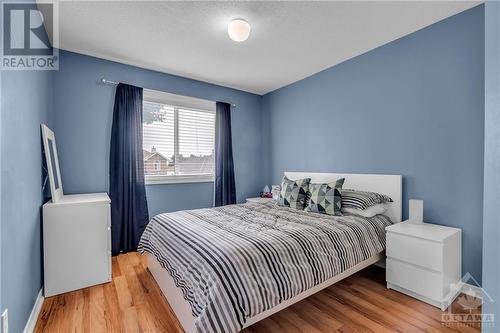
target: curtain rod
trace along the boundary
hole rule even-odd
[[[120,82],[113,81],[105,79],[106,78],[101,78],[98,82],[102,84],[113,85],[118,85]],[[236,107],[236,104],[232,103],[226,102],[225,103],[229,104],[233,107]],[[159,91],[155,89],[144,88],[143,89],[152,90]],[[190,97],[200,99],[200,98],[189,96],[186,97]],[[205,100],[207,99],[202,99]],[[212,102],[214,101],[209,101]],[[222,102],[224,102],[223,100]]]

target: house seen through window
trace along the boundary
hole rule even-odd
[[[147,183],[157,183],[205,181],[213,181],[214,169],[215,110],[214,102],[149,90],[144,90],[143,111],[143,142],[144,170]]]

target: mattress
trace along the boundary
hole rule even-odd
[[[384,250],[385,246],[385,227],[391,224],[390,219],[382,215],[366,218],[351,215],[338,217],[301,211],[279,206],[274,202],[254,203],[161,214],[153,218],[144,232],[139,245],[139,252],[150,252],[169,273],[191,307],[197,331],[201,333],[223,332],[230,333],[240,331],[247,320],[327,280]]]

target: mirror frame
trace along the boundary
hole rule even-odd
[[[54,132],[44,124],[41,124],[42,135],[44,148],[45,156],[49,178],[51,192],[52,198],[52,202],[55,203],[59,201],[64,196],[63,190],[62,181],[61,177],[56,144]],[[50,139],[52,141],[53,149],[54,161],[51,160],[49,142]],[[54,179],[54,175],[57,175],[58,179],[58,184],[59,186],[56,190],[55,186],[56,180]]]

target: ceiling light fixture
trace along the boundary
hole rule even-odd
[[[228,33],[230,38],[234,41],[238,42],[242,42],[246,40],[249,36],[251,28],[249,23],[246,20],[242,19],[234,19],[229,22],[228,27]]]

